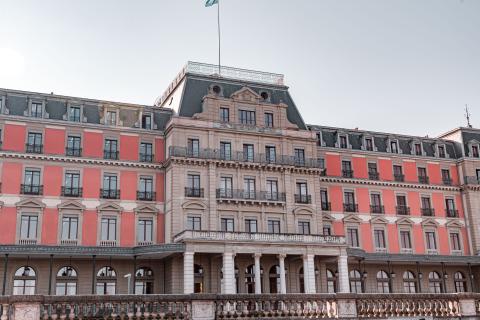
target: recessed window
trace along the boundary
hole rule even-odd
[[[79,106],[71,106],[69,109],[68,116],[68,120],[72,122],[81,122],[81,107]]]
[[[221,141],[220,144],[220,159],[228,161],[232,160],[232,156],[231,143],[229,142],[225,142]]]
[[[117,124],[117,112],[115,111],[107,111],[106,114],[106,120],[105,124],[108,125],[112,125],[112,126]]]
[[[43,104],[39,102],[32,102],[31,105],[30,115],[33,117],[38,118],[42,118],[43,116]]]
[[[479,158],[480,154],[479,156],[479,147],[477,145],[473,145],[475,146],[472,146],[472,156],[476,158]]]
[[[70,134],[67,138],[67,142],[66,153],[67,156],[74,156],[78,157],[81,156],[81,149],[82,151],[81,144],[81,137],[79,136],[71,136]]]
[[[401,249],[405,249],[408,250],[412,249],[412,244],[411,240],[410,231],[408,230],[401,230],[400,233],[400,241]]]
[[[273,113],[265,113],[264,116],[265,123],[265,127],[267,127],[272,128],[273,126]]]
[[[140,155],[139,153],[140,162],[153,162],[153,147],[152,143],[150,143],[142,142],[140,145]]]
[[[365,141],[365,150],[369,151],[373,151],[373,142],[372,138],[366,138]]]
[[[57,273],[56,282],[56,295],[69,296],[76,295],[77,291],[77,272],[72,266],[61,267]]]
[[[437,246],[435,232],[433,231],[429,231],[425,232],[426,245],[428,251],[429,250],[435,251],[437,250]]]
[[[23,243],[29,244],[36,243],[37,239],[38,223],[38,217],[39,216],[35,215],[26,214],[21,216],[20,233],[20,243],[25,242]]]
[[[70,216],[64,216],[62,219],[62,227],[61,240],[64,241],[76,241],[78,238],[78,217]]]
[[[359,247],[359,240],[358,229],[356,228],[348,227],[347,230],[347,244],[352,247]]]
[[[438,146],[438,151],[440,159],[441,158],[445,158],[446,156],[445,151],[445,147],[443,146]]]
[[[221,107],[220,110],[219,117],[221,122],[229,122],[229,108]]]
[[[187,229],[190,230],[201,230],[201,217],[194,216],[190,216],[188,217],[187,218]]]
[[[276,234],[280,234],[280,221],[278,220],[268,220],[268,224],[267,222],[268,228],[268,232],[271,233]]]
[[[14,275],[13,291],[13,295],[31,295],[35,294],[36,282],[36,272],[32,267],[28,266],[24,266],[18,269],[17,269]]]
[[[382,250],[386,249],[385,232],[383,229],[375,229],[374,232],[374,238],[375,248],[378,249]]]
[[[212,87],[212,91],[216,94],[217,94],[217,95],[221,93],[221,87],[217,85],[215,85]]]
[[[423,154],[422,151],[422,147],[420,143],[415,143],[414,147],[415,151],[415,155],[420,156]]]
[[[298,224],[298,230],[299,234],[303,234],[306,235],[310,234],[310,222],[308,221],[299,221]]]
[[[97,274],[96,289],[96,295],[114,295],[116,292],[116,273],[114,269],[110,266],[105,266],[99,270]]]
[[[264,91],[260,93],[260,95],[264,101],[267,101],[269,98],[269,94],[266,92]]]
[[[324,225],[323,228],[323,235],[326,236],[331,236],[332,234],[332,227],[329,225]]]
[[[453,232],[451,233],[450,234],[450,240],[451,250],[454,251],[461,251],[461,245],[460,236],[458,232]]]
[[[255,233],[258,232],[257,225],[257,220],[255,219],[245,219],[245,232],[251,233]]]
[[[143,115],[142,116],[142,128],[145,129],[152,129],[152,115],[150,114],[145,114]]]
[[[153,241],[153,220],[151,219],[147,219],[143,218],[138,220],[137,229],[137,242],[140,244],[151,244]]]
[[[241,124],[250,125],[255,125],[256,123],[255,115],[255,111],[240,110],[239,113],[240,118],[239,119]]]
[[[190,137],[187,141],[187,155],[191,157],[198,157],[200,156],[199,139],[191,138]]]
[[[116,241],[117,221],[118,220],[114,217],[103,217],[101,220],[101,240],[104,241]]]
[[[392,153],[398,153],[398,145],[397,141],[391,141],[390,144],[390,148]]]
[[[118,160],[118,141],[114,139],[105,139],[104,144],[104,159]]]
[[[226,232],[234,232],[234,219],[232,218],[221,218],[221,231]]]
[[[341,137],[340,135],[340,148],[342,148],[346,149],[347,147],[347,137],[342,135]]]

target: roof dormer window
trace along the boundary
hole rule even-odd
[[[391,153],[399,153],[398,150],[399,152],[398,145],[398,141],[396,140],[391,140],[390,143],[390,149]]]
[[[341,135],[339,138],[339,144],[340,148],[346,149],[348,147],[347,136],[345,135]]]
[[[479,146],[477,145],[473,145],[472,148],[472,156],[476,158],[479,158]]]
[[[106,113],[105,124],[108,125],[115,126],[117,123],[117,111],[109,110]]]
[[[422,144],[420,142],[416,142],[415,144],[414,142],[414,152],[416,156],[421,156],[423,155]]]
[[[36,118],[43,118],[43,103],[41,102],[32,102],[30,108],[30,116]]]
[[[444,145],[439,145],[438,147],[437,145],[438,153],[438,157],[442,158],[446,158],[446,154],[445,147]]]
[[[480,142],[476,140],[470,140],[472,141],[468,142],[468,146],[469,156],[475,158],[479,158],[480,156]]]
[[[259,93],[261,94],[260,95],[263,101],[268,102],[270,101],[270,95],[267,93],[269,92],[263,91]]]

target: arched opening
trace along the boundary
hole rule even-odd
[[[428,277],[429,279],[429,291],[432,293],[441,293],[443,292],[443,288],[442,281],[441,277],[439,273],[435,271],[431,271],[433,272],[430,272]]]
[[[403,282],[404,292],[407,293],[416,293],[416,281],[414,273],[410,271],[405,271],[403,274]]]
[[[202,266],[197,264],[194,264],[194,293],[203,293],[204,291],[204,270]]]
[[[454,276],[455,292],[466,292],[466,287],[467,289],[466,283],[466,279],[463,273],[458,271],[459,272],[455,272]]]
[[[378,271],[376,276],[377,282],[377,292],[382,293],[388,293],[390,292],[389,283],[389,277],[388,273],[382,270]]]
[[[96,294],[101,295],[114,295],[116,292],[116,273],[114,269],[110,266],[105,266],[100,269],[97,274]]]
[[[269,271],[269,285],[270,293],[279,293],[280,291],[280,267],[277,265],[275,265],[271,267]]]
[[[247,266],[245,270],[245,292],[248,293],[255,293],[255,285],[256,287],[255,278],[255,265],[253,264],[248,266]],[[260,267],[260,279],[263,274],[263,267]],[[262,283],[260,283],[261,289],[261,291],[263,291],[263,287]]]
[[[335,293],[336,291],[336,278],[335,274],[332,270],[328,269],[326,270],[327,284],[327,292],[330,293]]]
[[[361,275],[360,271],[354,269],[349,272],[350,284],[350,289],[351,293],[362,293],[362,282]]]
[[[135,277],[135,294],[153,294],[153,290],[154,276],[153,271],[151,268],[147,267],[141,267],[136,270]]]
[[[73,267],[69,266],[65,266],[60,268],[56,276],[56,295],[76,295],[77,291],[77,276],[78,276],[76,271]]]
[[[23,266],[16,270],[14,276],[14,280],[13,295],[34,295],[36,286],[36,272],[32,267],[28,266]]]

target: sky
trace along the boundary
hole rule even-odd
[[[480,128],[480,0],[220,0],[222,65],[238,67],[284,74],[291,94],[306,123],[433,137],[466,123],[464,108],[468,104],[473,125]],[[0,0],[0,87],[152,105],[188,60],[217,64],[217,7],[205,8],[202,0]]]

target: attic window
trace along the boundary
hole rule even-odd
[[[264,91],[260,93],[260,95],[264,101],[267,101],[269,98],[269,94],[266,92]]]
[[[215,85],[212,87],[212,91],[216,94],[217,94],[217,95],[221,93],[221,87],[217,85]]]

